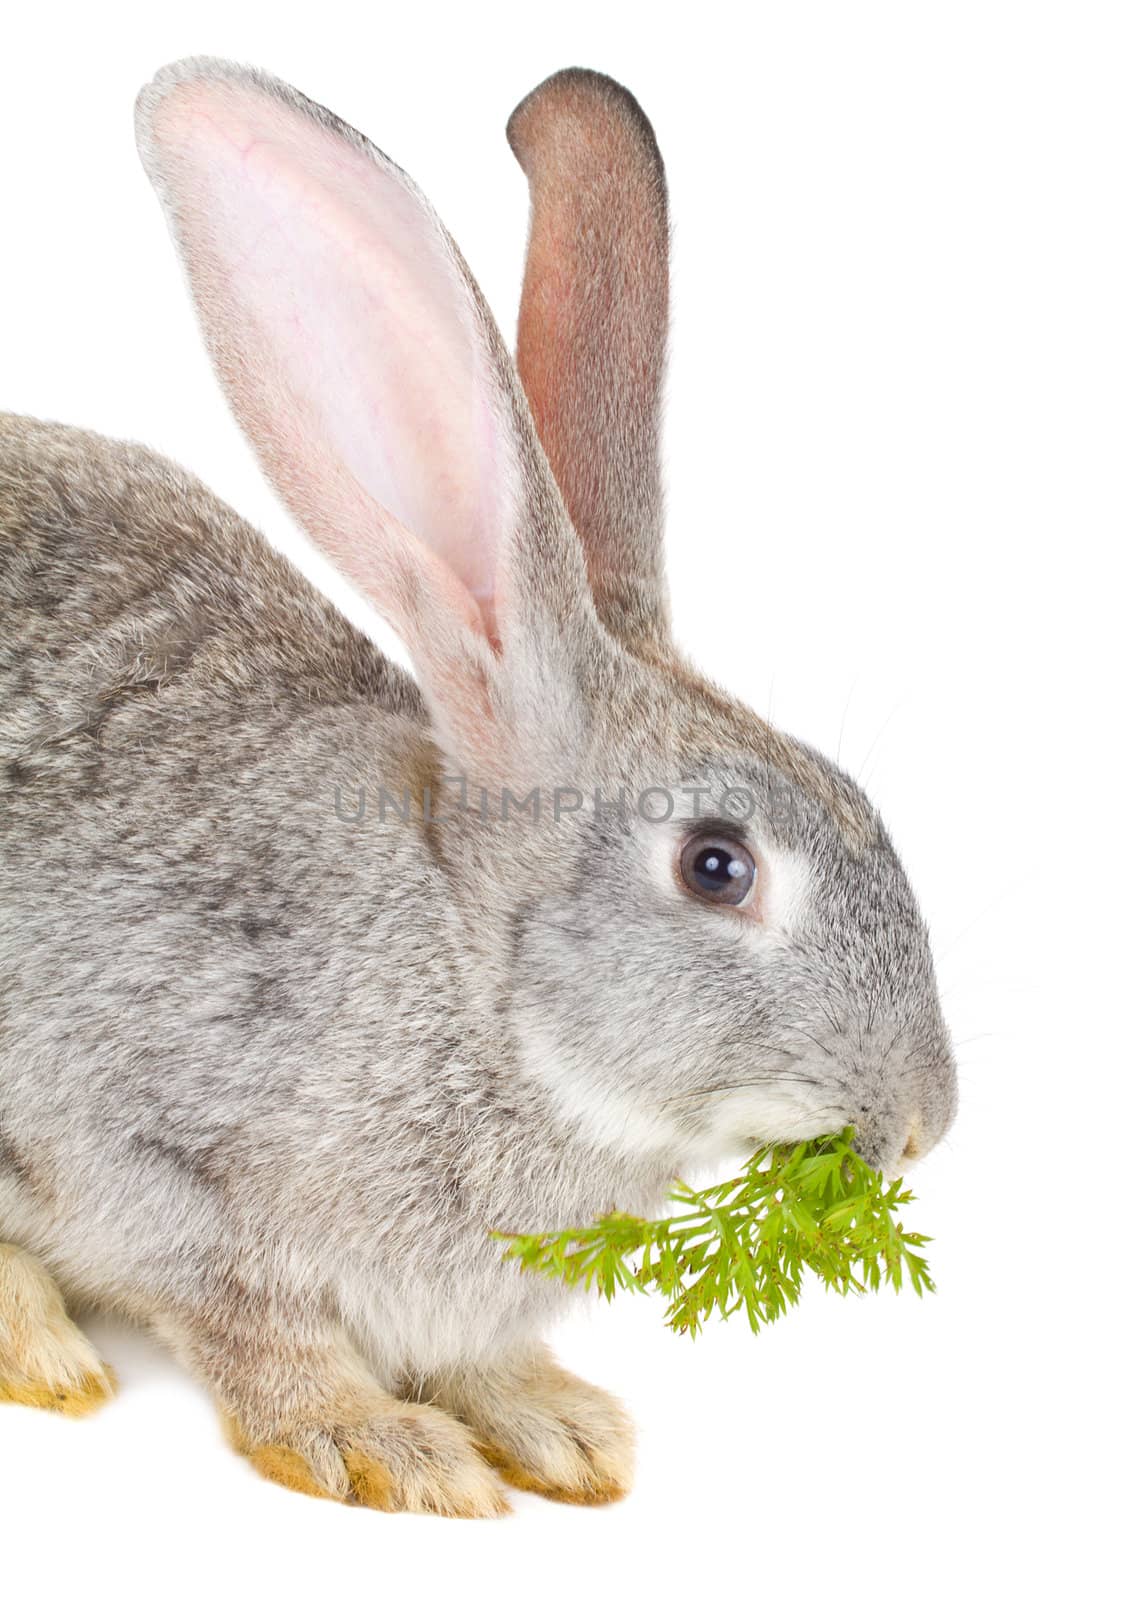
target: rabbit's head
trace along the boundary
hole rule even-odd
[[[517,108],[507,132],[531,184],[532,223],[519,327],[517,372],[459,252],[410,180],[354,131],[286,86],[255,72],[201,59],[165,69],[139,99],[139,145],[182,253],[208,345],[233,406],[271,477],[302,525],[393,624],[410,648],[456,807],[437,827],[457,892],[486,922],[483,954],[505,996],[525,1066],[593,1141],[671,1163],[706,1160],[768,1140],[812,1136],[855,1123],[866,1158],[889,1169],[938,1140],[954,1114],[954,1073],[922,918],[879,818],[858,788],[830,763],[717,691],[683,660],[672,643],[663,585],[658,427],[667,313],[667,193],[652,129],[630,95],[605,77],[575,70],[552,77]]]

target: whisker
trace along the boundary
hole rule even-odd
[[[768,1074],[705,1087],[677,1094],[656,1103],[662,1106],[678,1100],[731,1092],[752,1086],[791,1083],[801,1084],[813,1087],[821,1087],[821,1080],[808,1075],[790,1074]]]
[[[885,1049],[880,1062],[880,1068],[884,1067],[890,1054],[905,1032],[907,1027],[907,1023],[903,1023]]]
[[[794,1031],[800,1034],[807,1039],[831,1059],[836,1059],[833,1052],[827,1049],[817,1037],[794,1025],[791,1025]]]
[[[855,776],[855,781],[859,786],[862,782],[862,777],[869,762],[888,728],[898,713],[905,704],[906,700],[900,700],[888,714],[871,744]]]
[[[844,734],[848,713],[857,685],[858,680],[855,675],[851,683],[843,709],[837,744],[835,763],[839,768],[842,764],[842,749]]]
[[[816,995],[814,998],[825,1019],[838,1037],[844,1038],[844,1031],[832,1009],[827,1007],[824,999]]]
[[[949,952],[955,948],[979,923],[983,921],[1012,894],[1023,887],[1023,880],[1019,879],[1007,884],[991,901],[974,915],[948,942],[932,953],[933,962],[937,968]]]

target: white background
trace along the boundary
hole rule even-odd
[[[185,53],[218,53],[270,67],[365,130],[415,174],[462,245],[508,334],[513,333],[526,214],[524,183],[502,135],[507,112],[545,74],[573,63],[606,69],[634,89],[656,125],[667,164],[675,223],[673,341],[667,436],[671,575],[681,639],[706,670],[782,725],[842,757],[885,811],[929,917],[961,1064],[962,1112],[948,1140],[915,1174],[915,1223],[933,1234],[937,1298],[830,1302],[813,1290],[786,1323],[754,1339],[744,1326],[711,1327],[694,1346],[663,1332],[655,1303],[577,1311],[555,1342],[569,1365],[625,1395],[642,1431],[637,1489],[619,1508],[577,1511],[518,1495],[515,1516],[492,1526],[378,1516],[306,1500],[259,1481],[223,1444],[208,1401],[143,1337],[106,1322],[91,1326],[123,1384],[115,1404],[80,1424],[7,1407],[0,1415],[0,1516],[6,1593],[124,1593],[606,1593],[647,1583],[679,1592],[1004,1593],[1108,1585],[1106,1530],[1116,1507],[1115,1333],[1107,1302],[1117,1263],[1117,919],[1116,652],[1122,265],[1119,235],[1122,69],[1113,7],[1075,4],[828,4],[469,6],[150,1],[140,6],[22,7],[5,15],[0,63],[0,182],[3,188],[0,405],[141,439],[179,459],[281,541],[293,538],[225,410],[204,360],[162,221],[132,148],[131,99],[156,66]]]

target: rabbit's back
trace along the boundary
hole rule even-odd
[[[152,711],[204,714],[224,702],[365,704],[424,723],[426,714],[414,684],[253,529],[181,468],[145,449],[71,428],[0,414],[0,788],[26,783],[39,757],[49,759],[56,782],[65,763],[88,768],[100,747],[142,729],[152,754]]]

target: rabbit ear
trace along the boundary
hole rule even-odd
[[[518,331],[517,365],[546,452],[585,551],[593,597],[605,626],[632,650],[659,652],[669,646],[669,617],[664,588],[658,434],[668,314],[668,215],[663,165],[652,128],[632,95],[608,76],[572,68],[548,79],[516,107],[507,127],[509,141],[530,182],[532,216]]]
[[[410,180],[366,140],[322,108],[266,75],[204,58],[165,68],[137,100],[138,140],[144,162],[169,215],[211,353],[233,408],[276,486],[304,527],[401,632],[438,716],[474,742],[493,737],[498,663],[514,636],[527,631],[528,592],[561,612],[581,609],[584,584],[575,540],[535,435],[510,358],[452,241]]]

